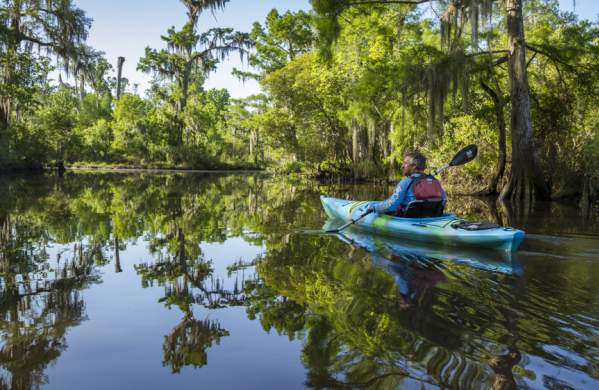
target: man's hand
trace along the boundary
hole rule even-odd
[[[375,207],[373,205],[369,205],[367,209],[366,208],[366,213],[370,214],[371,213],[375,212]]]

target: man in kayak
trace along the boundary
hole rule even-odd
[[[428,175],[423,172],[426,168],[426,157],[418,151],[414,151],[406,154],[403,161],[402,168],[402,172],[406,177],[399,182],[393,194],[387,200],[371,203],[368,208],[369,212],[385,213],[403,217],[433,217],[442,215],[446,198],[446,194],[439,181],[431,175]]]

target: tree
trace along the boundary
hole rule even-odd
[[[43,49],[53,54],[62,61],[65,71],[70,72],[71,59],[79,57],[82,53],[78,46],[86,39],[91,22],[82,10],[74,6],[71,0],[56,1],[48,0],[2,0],[2,6],[3,12],[0,13],[1,49],[3,60],[0,64],[0,76],[2,84],[19,86],[22,79],[32,72],[35,68],[31,66],[20,66],[24,59],[33,58],[34,48]],[[15,112],[19,107],[19,103],[24,97],[9,90],[0,89],[0,122],[0,131],[5,130]]]
[[[315,53],[307,53],[297,57],[284,67],[267,75],[262,83],[265,88],[271,95],[274,101],[274,110],[269,117],[280,124],[287,123],[284,127],[277,125],[269,127],[277,134],[267,135],[274,139],[279,138],[279,144],[284,146],[291,152],[294,159],[316,163],[329,157],[334,161],[345,161],[349,156],[349,149],[344,146],[344,138],[347,133],[345,127],[337,115],[337,111],[344,107],[341,93],[344,89],[345,83],[344,75],[335,69],[326,69]]]
[[[118,66],[117,79],[117,89],[116,98],[119,99],[121,95],[122,91],[122,69],[125,61],[125,57],[119,56],[118,59],[118,63],[117,68]]]
[[[44,105],[36,112],[33,120],[35,125],[45,137],[47,144],[50,149],[49,157],[57,162],[59,166],[63,166],[65,161],[74,155],[75,146],[77,142],[74,130],[76,125],[78,102],[72,90],[66,86],[62,86],[54,93],[47,97]]]
[[[524,31],[521,0],[506,0],[506,5],[508,45],[507,56],[509,67],[510,93],[512,108],[511,114],[512,152],[512,171],[508,185],[502,190],[501,198],[511,197],[511,199],[529,201],[536,197],[546,197],[548,193],[536,154],[530,114],[530,104],[526,64]],[[463,2],[454,0],[447,2],[439,1],[446,9],[440,20],[442,38],[450,53],[454,52],[460,45],[465,19],[470,18],[473,40],[471,44],[474,50],[478,50],[478,37],[479,14],[488,15],[492,0],[472,0]],[[316,25],[324,38],[324,53],[329,52],[331,46],[340,33],[339,17],[344,10],[352,7],[370,4],[389,5],[405,4],[413,6],[427,2],[429,0],[379,0],[375,1],[325,0],[311,0],[318,17]],[[446,87],[451,79],[446,78],[438,81],[429,78],[429,85],[440,92],[441,102],[435,105],[435,99],[431,96],[430,100],[432,104],[429,117],[435,118],[435,107],[442,107],[446,94]],[[495,54],[491,51],[483,54]]]
[[[117,161],[126,161],[141,162],[148,154],[148,142],[150,131],[148,120],[150,109],[148,102],[135,95],[129,94],[124,94],[117,102],[113,116],[114,116],[113,124],[114,138],[112,147],[117,155]]]
[[[500,198],[504,199],[509,197],[513,200],[522,200],[527,203],[532,201],[536,198],[548,198],[549,190],[544,181],[544,177],[539,166],[539,158],[535,144],[530,111],[530,100],[526,62],[526,43],[524,37],[524,28],[522,12],[522,0],[506,0],[508,47],[508,66],[510,86],[511,114],[512,158],[512,164],[509,182],[501,192]]]
[[[167,35],[161,37],[167,45],[167,49],[158,50],[147,47],[144,55],[138,63],[138,70],[148,73],[152,72],[160,80],[169,80],[175,83],[174,97],[176,114],[181,114],[186,109],[191,87],[199,90],[209,71],[213,70],[218,62],[234,52],[239,53],[242,59],[250,45],[248,34],[237,32],[230,28],[214,28],[202,33],[198,33],[197,28],[198,19],[201,13],[208,10],[222,9],[228,0],[181,0],[186,8],[188,20],[181,30],[177,31],[174,26],[167,31]],[[175,134],[175,146],[183,146],[183,123],[179,117],[177,124],[174,128]]]
[[[281,68],[287,63],[291,61],[298,55],[305,53],[311,49],[315,40],[315,35],[311,25],[311,16],[302,10],[295,13],[288,11],[281,15],[276,9],[272,9],[267,15],[264,28],[260,23],[255,22],[249,37],[255,49],[249,56],[248,64],[261,70],[263,75],[235,70],[235,73],[243,79],[249,78],[260,79],[265,75]]]

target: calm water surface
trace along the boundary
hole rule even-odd
[[[91,389],[124,388],[288,389],[301,388],[539,388],[599,388],[599,224],[595,216],[582,217],[576,209],[541,203],[527,213],[475,199],[450,198],[450,208],[464,217],[507,224],[526,230],[528,235],[517,255],[429,248],[349,230],[342,236],[314,234],[327,221],[317,196],[324,194],[357,199],[383,198],[391,189],[366,186],[329,186],[251,175],[97,174],[77,173],[61,179],[43,176],[0,177],[0,388],[82,388]]]

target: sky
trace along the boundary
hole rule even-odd
[[[122,56],[126,59],[123,69],[123,76],[128,78],[131,85],[139,83],[139,92],[144,91],[152,76],[136,71],[138,60],[144,53],[145,47],[164,48],[165,44],[160,37],[172,26],[180,29],[186,21],[185,9],[178,0],[76,0],[77,6],[85,11],[93,20],[87,43],[96,49],[105,52],[106,57],[116,70],[117,57]],[[231,0],[224,10],[212,14],[208,11],[201,16],[198,27],[200,31],[215,27],[231,27],[238,31],[249,32],[254,22],[258,21],[263,25],[267,13],[273,8],[277,8],[281,13],[287,10],[296,11],[302,9],[310,9],[309,0]],[[221,63],[216,71],[211,73],[204,88],[227,88],[233,97],[241,98],[260,92],[259,85],[254,81],[242,82],[230,74],[234,67],[249,70],[241,62],[238,54],[232,54],[230,59]]]
[[[126,58],[123,70],[123,76],[129,78],[131,85],[139,84],[139,92],[143,92],[148,85],[151,76],[136,71],[137,62],[144,53],[145,47],[162,48],[166,45],[160,38],[172,25],[179,29],[186,21],[185,10],[178,0],[76,0],[77,6],[85,11],[93,20],[87,43],[96,49],[105,52],[107,58],[116,69],[117,57],[122,56]],[[231,0],[224,10],[213,13],[207,12],[199,19],[199,31],[214,27],[231,27],[239,31],[250,32],[253,23],[257,21],[263,24],[267,13],[273,8],[277,8],[280,12],[310,9],[309,0]],[[238,55],[234,54],[230,58],[219,65],[217,71],[211,73],[204,88],[227,88],[233,97],[240,98],[261,92],[259,86],[255,81],[242,82],[230,74],[234,67],[248,70],[241,62]],[[573,6],[573,0],[559,0],[561,8],[565,11],[575,11],[580,17],[590,19],[595,21],[599,20],[599,0],[576,0],[575,10]]]

